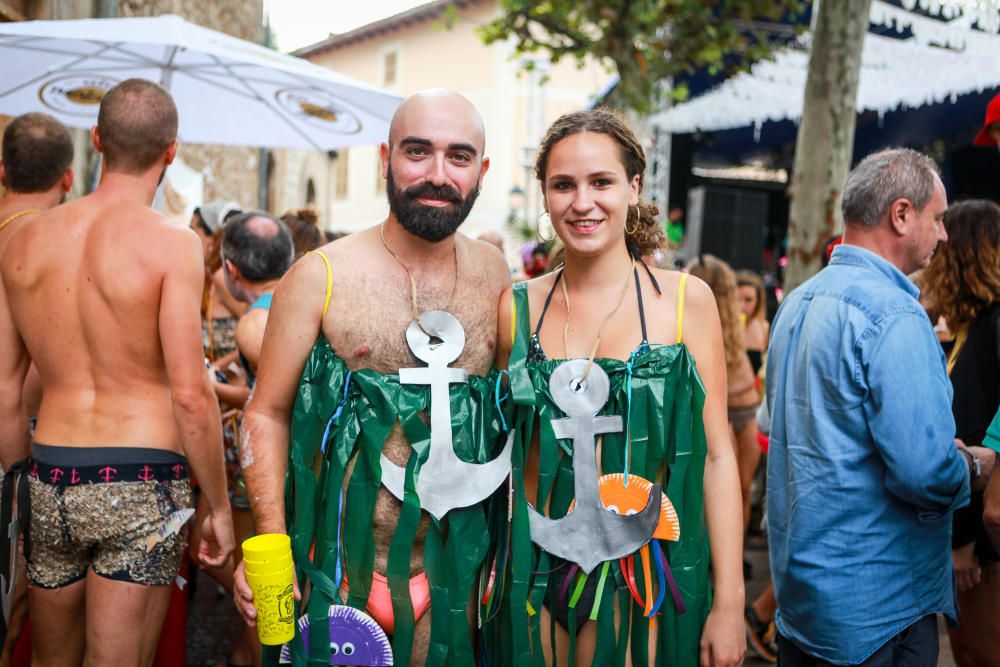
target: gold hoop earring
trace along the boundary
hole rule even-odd
[[[625,232],[627,235],[631,235],[635,234],[638,230],[640,225],[640,208],[638,204],[636,206],[636,212],[635,223],[632,229],[629,229],[628,224],[626,219]],[[626,217],[627,217],[628,209],[627,207]]]
[[[541,232],[541,221],[543,217],[548,218],[550,227],[552,226],[551,219],[549,212],[545,209],[536,219],[536,234],[539,239],[544,243],[548,243],[554,240],[555,235],[549,238],[544,237]]]

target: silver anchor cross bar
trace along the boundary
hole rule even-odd
[[[465,341],[464,329],[455,317],[445,311],[431,311],[420,314],[420,323],[412,322],[406,332],[407,342],[416,357],[427,363],[428,367],[399,369],[400,384],[418,384],[431,386],[430,415],[431,429],[430,448],[427,459],[419,470],[416,489],[421,508],[440,521],[451,509],[474,505],[491,495],[509,475],[513,435],[509,437],[502,453],[490,462],[479,464],[463,462],[454,452],[451,422],[450,385],[467,381],[467,370],[448,367],[463,352]],[[393,463],[383,453],[381,457],[382,483],[397,499],[403,500],[405,469]],[[434,344],[420,326],[440,341]]]
[[[569,416],[551,421],[556,437],[562,439],[573,438],[574,510],[561,519],[550,519],[529,506],[529,524],[532,540],[546,552],[576,563],[588,575],[601,562],[622,558],[635,552],[651,539],[660,519],[661,490],[658,485],[653,485],[647,505],[641,512],[630,516],[620,515],[605,509],[600,497],[598,482],[599,474],[596,457],[596,435],[622,431],[622,416],[595,416],[606,404],[610,391],[610,382],[606,373],[597,364],[592,367],[586,380],[581,380],[589,363],[586,359],[574,359],[561,364],[553,372],[548,385],[555,404]]]

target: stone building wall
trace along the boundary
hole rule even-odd
[[[0,20],[7,21],[70,19],[91,18],[94,14],[95,0],[7,0],[0,3]],[[70,129],[74,144],[74,158],[73,167],[75,178],[70,197],[75,198],[83,195],[87,190],[88,177],[91,167],[91,151],[89,134],[86,130]],[[4,115],[0,115],[0,136],[12,118]],[[0,194],[4,191],[0,185]]]
[[[231,200],[248,209],[258,207],[260,149],[254,148],[182,144],[179,156],[192,168],[205,173],[205,202],[220,199]],[[176,14],[194,23],[260,44],[263,38],[263,0],[118,0],[119,15],[125,17]]]
[[[95,0],[11,0],[0,4],[0,20],[61,19],[91,18],[97,15],[99,4],[112,9],[117,5],[117,14],[122,17],[153,16],[170,13],[178,15],[194,23],[260,44],[264,37],[262,0],[123,0],[99,2]],[[264,203],[259,201],[259,168],[261,153],[259,148],[182,144],[179,156],[189,167],[206,174],[204,200],[224,199],[235,201],[245,208],[256,208]],[[97,164],[90,146],[89,132],[73,129],[76,156],[74,167],[76,178],[71,197],[83,196],[94,185],[92,174]],[[0,133],[9,121],[8,117],[0,116]],[[299,197],[286,197],[289,205]],[[286,189],[278,188],[283,195]]]
[[[332,159],[328,154],[315,151],[282,149],[271,151],[273,167],[269,182],[271,212],[279,215],[286,211],[309,207],[318,213],[318,223],[321,229],[334,229],[335,225],[330,216],[331,186],[333,176]],[[312,197],[310,202],[310,189]]]

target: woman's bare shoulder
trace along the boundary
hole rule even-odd
[[[675,304],[681,296],[680,291],[683,282],[684,293],[683,295],[685,310],[692,309],[715,308],[715,300],[710,288],[703,280],[679,270],[654,268],[649,269],[660,287],[660,298],[666,305]]]

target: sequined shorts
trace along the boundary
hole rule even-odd
[[[175,581],[186,545],[183,510],[194,508],[186,458],[173,452],[158,449],[127,447],[57,447],[35,444],[29,482],[31,509],[28,578],[32,585],[50,589],[64,587],[86,577],[88,568],[106,578],[146,585],[168,585]]]

